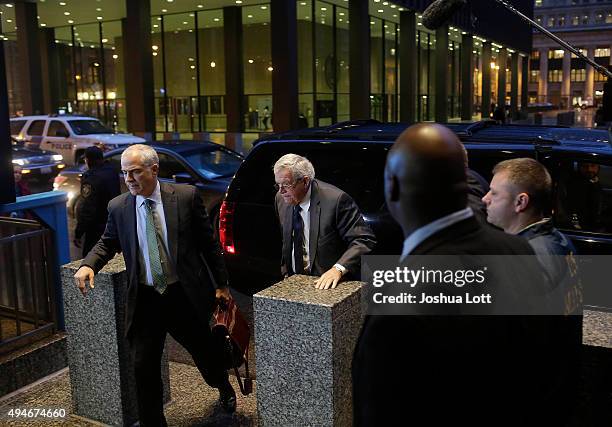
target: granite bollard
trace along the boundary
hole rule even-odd
[[[118,254],[94,278],[94,289],[89,289],[85,298],[76,285],[73,277],[80,265],[80,260],[64,265],[61,272],[64,300],[64,309],[68,348],[68,358],[74,413],[80,416],[115,426],[126,426],[131,425],[138,420],[138,413],[132,359],[125,333],[125,298],[127,291],[127,276],[122,255]],[[170,400],[168,360],[165,353],[161,365],[165,402]]]
[[[318,290],[313,287],[314,278],[310,276],[294,275],[254,295],[253,302],[255,322],[255,340],[257,375],[257,399],[259,422],[265,426],[283,425],[352,426],[352,398],[351,365],[353,353],[363,318],[360,298],[362,282],[342,282],[334,290]]]

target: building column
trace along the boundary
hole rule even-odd
[[[522,62],[521,85],[521,112],[526,115],[529,102],[529,89],[530,57],[528,56],[521,57]]]
[[[510,118],[513,119],[517,117],[518,109],[519,77],[519,61],[520,53],[516,52],[512,54],[510,67],[511,73],[511,93]]]
[[[243,44],[242,11],[241,7],[235,6],[223,7],[224,33],[225,80],[225,99],[226,129],[228,133],[240,133],[244,132],[245,125],[244,120],[244,82],[243,59]],[[273,106],[273,111],[277,110]],[[276,63],[274,66],[276,72]]]
[[[491,50],[491,42],[483,42],[482,61],[482,89],[481,112],[481,119],[485,119],[489,118],[492,112],[490,107],[491,101],[491,66],[490,66],[492,57]]]
[[[562,72],[561,95],[561,101],[566,107],[570,106],[570,94],[571,96],[570,87],[570,81],[571,59],[571,53],[565,50],[562,65]]]
[[[0,40],[0,204],[6,204],[15,202],[15,186],[12,161],[12,145],[10,135],[10,129],[7,78],[6,71],[6,58],[4,50],[4,42]]]
[[[540,75],[538,85],[538,97],[537,102],[539,103],[547,101],[548,93],[547,94],[548,84],[548,49],[544,48],[539,50],[540,54],[540,59],[539,57],[540,65],[539,69]]]
[[[41,57],[39,33],[37,17],[37,6],[35,2],[16,2],[14,7],[15,11],[15,18],[17,29],[17,49],[19,57],[19,64],[21,75],[20,84],[23,100],[22,98],[23,111],[25,115],[38,114],[45,113],[44,107],[41,62]]]
[[[51,113],[55,113],[59,105],[60,96],[59,91],[60,69],[58,53],[56,48],[55,39],[55,30],[52,28],[40,28],[41,38],[40,42],[41,50],[41,68],[43,77],[42,82],[43,87],[44,111]]]
[[[506,81],[507,71],[506,73],[507,65],[507,52],[506,48],[501,48],[498,53],[498,57],[497,64],[499,66],[498,75],[497,100],[497,104],[503,108],[505,108],[506,102]]]
[[[295,1],[277,0],[271,0],[271,49],[273,69],[272,78],[273,100],[273,108],[272,115],[273,127],[275,131],[285,131],[298,128],[298,91],[297,68],[297,14]]]
[[[586,63],[586,76],[584,86],[584,95],[585,99],[591,98],[592,101],[595,102],[594,83],[595,73],[595,69],[590,65]],[[592,60],[594,60],[594,47],[589,47],[587,50],[587,57]]]
[[[436,29],[435,67],[435,98],[434,121],[443,123],[448,120],[448,97],[449,69],[448,65],[449,57],[448,43],[449,41],[448,33],[449,29],[447,24]]]
[[[400,14],[400,27],[402,30],[400,33],[400,68],[401,74],[400,79],[400,92],[402,95],[400,98],[400,122],[409,123],[415,122],[417,118],[417,81],[418,71],[416,67],[418,51],[417,46],[416,13],[412,11],[402,11]]]
[[[461,120],[472,120],[473,110],[474,85],[473,82],[474,62],[473,49],[473,38],[472,34],[462,34],[461,55]]]
[[[122,27],[124,54],[123,58],[124,66],[127,119],[127,127],[130,132],[151,133],[155,137],[155,117],[153,67],[153,63],[151,51],[151,13],[150,0],[125,0],[126,18],[122,19]],[[128,76],[138,76],[132,79]]]
[[[370,118],[370,31],[369,2],[350,0],[349,5],[349,60],[350,116],[351,120],[366,119]]]

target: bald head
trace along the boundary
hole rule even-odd
[[[467,187],[465,167],[465,154],[463,145],[452,131],[441,125],[424,123],[409,127],[398,137],[388,157],[385,172],[385,194],[390,212],[404,229],[424,225],[438,218],[466,207],[467,201]]]

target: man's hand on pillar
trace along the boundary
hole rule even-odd
[[[332,267],[321,276],[314,283],[314,287],[318,289],[334,289],[337,285],[342,276],[342,273],[336,267]]]
[[[89,280],[89,287],[93,289],[94,287],[94,272],[92,268],[88,266],[81,266],[74,276],[76,285],[80,290],[85,297],[87,290],[86,281]]]

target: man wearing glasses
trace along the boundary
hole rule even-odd
[[[275,206],[281,225],[283,238],[281,271],[283,275],[303,274],[320,276],[313,285],[319,289],[335,288],[342,277],[348,275],[358,279],[360,275],[360,257],[371,252],[376,243],[375,236],[365,221],[353,199],[343,191],[327,183],[315,179],[314,167],[307,158],[294,154],[288,154],[281,157],[274,165],[276,195]]]

